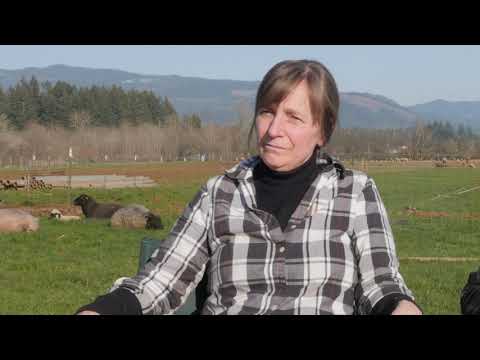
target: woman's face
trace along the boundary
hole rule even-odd
[[[306,83],[302,80],[287,96],[284,100],[277,105],[270,108],[260,109],[256,119],[256,128],[259,140],[258,144],[260,157],[269,168],[276,171],[289,171],[294,169],[306,162],[311,155],[316,145],[323,145],[321,130],[318,125],[314,123],[309,102],[309,91]]]

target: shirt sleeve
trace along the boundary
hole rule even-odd
[[[140,304],[136,296],[131,292],[121,288],[119,288],[107,294],[97,297],[94,302],[83,306],[77,310],[75,314],[77,314],[83,311],[92,311],[102,315],[142,315]]]
[[[365,185],[357,198],[353,200],[353,211],[355,215],[353,223],[353,234],[359,274],[359,282],[355,290],[356,309],[358,314],[370,314],[375,306],[381,299],[390,294],[402,294],[414,299],[412,292],[408,289],[402,276],[399,271],[399,267],[392,230],[389,223],[388,216],[375,183],[372,178],[367,178]]]
[[[201,280],[206,268],[209,257],[207,237],[211,227],[211,198],[205,184],[199,191],[194,198],[186,207],[183,213],[177,220],[168,236],[154,252],[143,268],[135,277],[118,279],[110,290],[112,292],[118,289],[126,289],[136,296],[140,304],[142,314],[171,314],[185,302],[188,296]]]
[[[406,295],[394,293],[390,293],[382,298],[376,303],[371,312],[370,315],[391,315],[398,305],[400,301],[405,300],[415,303],[416,306],[418,306],[413,300],[413,299]]]

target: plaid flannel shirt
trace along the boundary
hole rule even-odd
[[[202,187],[177,220],[169,234],[141,271],[135,277],[118,279],[110,291],[123,287],[137,296],[144,314],[171,314],[185,302],[189,294],[207,271],[209,296],[202,310],[201,314],[368,314],[379,300],[388,294],[401,293],[414,298],[401,276],[392,233],[386,211],[373,179],[360,171],[345,170],[343,178],[338,175],[334,161],[323,153],[318,152],[317,165],[330,160],[310,186],[300,203],[292,215],[283,233],[275,217],[256,207],[255,192],[252,173],[255,166],[260,161],[258,157],[253,157],[240,163],[220,176],[212,178]]]

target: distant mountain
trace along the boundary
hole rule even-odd
[[[17,83],[23,77],[28,79],[34,76],[41,82],[48,81],[52,82],[65,81],[78,86],[102,85],[107,86],[117,85],[125,89],[148,90],[152,91],[159,96],[167,96],[180,114],[198,113],[203,121],[211,121],[222,123],[239,120],[239,112],[247,113],[251,112],[254,106],[254,98],[260,81],[217,80],[173,75],[144,75],[124,71],[108,69],[96,69],[58,65],[53,65],[45,68],[28,68],[16,70],[0,70],[0,84],[4,89]],[[345,128],[355,127],[368,128],[402,128],[414,126],[418,119],[430,118],[432,111],[448,116],[455,115],[462,111],[452,112],[447,112],[440,107],[421,105],[410,107],[403,107],[392,100],[380,95],[350,92],[341,94],[340,119],[340,125]],[[480,104],[477,111],[472,113],[472,122],[475,117],[473,114],[480,114]]]
[[[20,81],[22,77],[29,79],[34,75],[40,82],[47,81],[53,82],[60,81],[65,81],[79,86],[104,85],[109,86],[133,79],[137,79],[140,75],[122,71],[106,69],[94,69],[68,66],[64,65],[54,65],[42,68],[31,67],[18,70],[0,70],[0,85],[4,88],[11,86]]]
[[[202,119],[220,122],[236,121],[239,116],[235,113],[238,103],[244,103],[251,107],[259,82],[238,81],[230,80],[214,80],[173,75],[146,75],[136,74],[119,70],[103,69],[94,69],[61,65],[54,65],[44,68],[27,68],[19,70],[0,70],[0,84],[4,89],[15,84],[20,81],[22,77],[29,79],[34,76],[41,82],[48,81],[52,82],[63,81],[79,86],[108,86],[117,85],[125,89],[148,90],[152,91],[159,96],[167,96],[180,114],[198,113]]]
[[[437,100],[408,107],[410,110],[419,114],[423,117],[431,121],[435,120],[440,121],[448,121],[451,123],[456,125],[461,124],[467,125],[475,129],[480,130],[480,101],[454,101],[456,102],[441,100]]]
[[[365,93],[357,93],[352,92],[348,93],[341,93],[340,98],[340,113],[339,117],[341,126],[345,128],[359,127],[362,128],[402,128],[414,126],[419,118],[417,114],[401,106],[392,100],[382,96]]]

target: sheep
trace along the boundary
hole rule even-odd
[[[113,215],[111,219],[111,226],[114,227],[138,228],[157,229],[162,229],[163,227],[160,217],[156,216],[148,209],[142,205],[130,204],[116,211]]]
[[[88,218],[99,218],[106,219],[111,218],[114,213],[122,207],[122,206],[118,204],[108,203],[106,204],[98,203],[91,197],[85,194],[83,194],[74,199],[73,204],[79,206],[81,206],[83,214]]]
[[[19,209],[9,208],[4,209],[0,209],[0,232],[20,232],[24,231],[29,232],[37,231],[39,228],[39,220],[26,211]]]
[[[6,181],[0,180],[0,185],[2,185],[4,190],[15,189],[13,190],[18,190],[18,186],[16,182],[12,182],[11,184],[10,180],[7,179]]]
[[[54,218],[60,221],[66,222],[65,221],[79,220],[81,219],[80,216],[74,215],[64,215],[57,209],[52,209],[52,210],[49,217],[50,219]]]
[[[164,227],[163,225],[160,217],[153,214],[154,213],[149,213],[145,216],[146,220],[146,223],[145,228],[148,229],[163,229]]]

